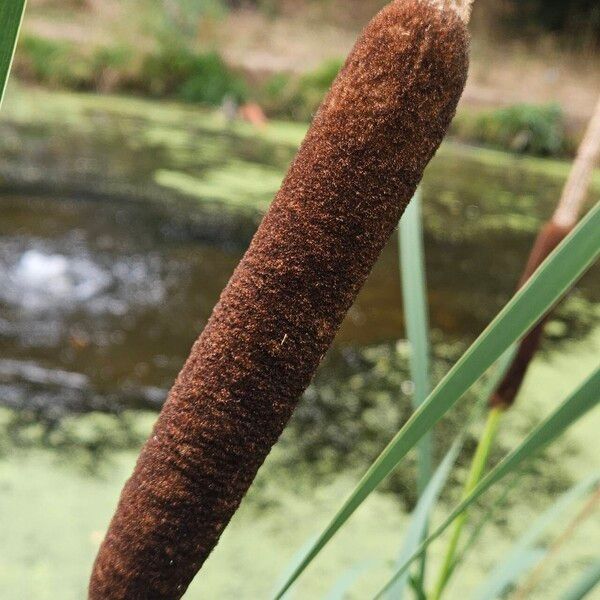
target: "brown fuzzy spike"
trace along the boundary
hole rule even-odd
[[[599,98],[565,185],[559,202],[550,222],[542,228],[537,238],[518,286],[520,288],[548,256],[571,231],[576,225],[590,186],[594,167],[600,155],[600,98]],[[521,342],[517,353],[504,378],[490,400],[490,407],[508,408],[513,405],[531,361],[535,355],[539,346],[547,318],[546,315]]]
[[[535,326],[521,342],[516,355],[507,372],[490,400],[490,406],[506,409],[510,408],[513,404],[527,372],[529,365],[539,346],[547,318],[547,315]],[[573,226],[561,226],[550,220],[541,230],[537,238],[518,286],[522,287],[544,261],[572,230]]]
[[[278,194],[180,374],[122,496],[96,561],[90,585],[90,598],[96,600],[179,599],[218,540],[270,450],[281,433],[360,288],[386,242],[446,132],[465,83],[467,69],[468,33],[455,10],[441,10],[427,0],[397,0],[382,10],[366,28],[324,102]]]

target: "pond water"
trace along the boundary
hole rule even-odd
[[[58,416],[67,411],[110,410],[121,407],[159,407],[230,275],[242,255],[260,215],[276,190],[303,132],[302,125],[275,125],[262,134],[225,125],[216,117],[181,108],[129,103],[88,98],[42,99],[46,110],[40,111],[34,94],[8,104],[0,129],[0,176],[5,180],[0,205],[0,403]],[[469,342],[484,328],[510,296],[539,225],[550,215],[564,178],[565,165],[515,159],[506,155],[449,144],[444,146],[428,170],[423,184],[426,257],[433,342]],[[396,241],[393,237],[344,323],[331,353],[396,340],[404,336]],[[555,333],[560,337],[574,337],[589,329],[600,294],[598,268],[584,278],[573,297],[578,309],[561,311]]]
[[[0,200],[0,341],[0,401],[7,406],[32,408],[57,417],[65,411],[108,410],[118,407],[159,407],[197,334],[201,331],[220,293],[243,252],[244,244],[235,240],[211,239],[187,225],[180,215],[153,205],[45,197],[4,195]],[[443,242],[428,234],[427,241],[432,326],[443,338],[469,340],[486,325],[510,289],[518,271],[518,261],[504,269],[498,268],[499,247],[481,248],[474,257],[472,244]],[[391,240],[342,328],[336,343],[337,348],[390,341],[403,336],[395,240]],[[524,256],[530,239],[513,236],[510,256]],[[594,290],[590,280],[584,291],[591,295]]]

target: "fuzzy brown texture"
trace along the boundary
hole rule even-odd
[[[508,409],[513,405],[526,374],[530,363],[537,351],[542,337],[543,331],[548,315],[546,315],[529,333],[521,342],[516,355],[505,376],[490,400],[490,406]],[[572,230],[572,227],[559,225],[551,221],[540,230],[519,283],[518,288],[522,287],[544,261]]]
[[[424,0],[401,0],[388,5],[366,28],[321,107],[280,190],[182,370],[126,486],[94,566],[89,592],[93,600],[179,599],[218,540],[290,416],[420,180],[426,166],[444,137],[465,84],[468,62],[468,33],[455,11],[441,11]]]

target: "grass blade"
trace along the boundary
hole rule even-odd
[[[433,540],[437,539],[456,518],[471,505],[492,486],[506,476],[515,472],[523,462],[536,454],[553,441],[574,423],[597,405],[600,400],[600,367],[570,396],[557,407],[551,414],[535,427],[523,442],[503,459],[500,463],[485,476],[467,498],[461,501],[451,514],[447,518],[427,539],[413,555],[392,577],[375,598],[381,598],[393,584],[406,570],[410,565],[427,547]]]
[[[413,512],[405,539],[405,543],[399,556],[397,564],[402,565],[409,559],[425,537],[429,516],[432,508],[436,503],[460,452],[463,443],[464,435],[460,435],[454,442],[445,457],[436,470],[425,490],[421,496]],[[401,600],[409,579],[407,571],[395,584],[390,593],[390,598]]]
[[[419,187],[401,218],[398,230],[398,239],[399,258],[405,327],[410,347],[410,371],[414,389],[412,405],[415,410],[425,401],[430,391],[430,360],[428,306],[425,271],[421,192]],[[417,449],[417,492],[419,497],[423,494],[432,476],[433,464],[433,432],[427,432],[419,442]],[[415,579],[415,584],[422,588],[426,574],[426,553],[421,558],[418,575]],[[425,522],[419,542],[427,536],[427,526]]]
[[[600,473],[595,473],[590,477],[580,482],[559,498],[551,507],[535,520],[533,524],[513,546],[504,560],[494,568],[488,579],[474,593],[474,600],[493,600],[504,593],[509,586],[515,583],[518,579],[527,569],[523,569],[522,565],[526,557],[534,550],[539,551],[533,547],[546,529],[558,520],[569,507],[588,493],[600,483]],[[546,550],[542,550],[539,557],[540,559],[546,554]]]
[[[399,244],[403,303],[407,337],[410,344],[410,366],[411,378],[414,384],[413,406],[416,410],[426,399],[430,391],[430,364],[429,330],[424,255],[422,218],[421,193],[419,189],[408,206],[400,222],[399,229]],[[426,433],[420,441],[418,447],[418,495],[422,494],[427,486],[432,472],[432,440],[431,433]]]
[[[492,408],[488,413],[485,427],[472,460],[468,476],[463,488],[463,497],[467,496],[480,480],[486,467],[490,451],[498,429],[501,413],[500,408]],[[455,569],[457,562],[456,554],[463,529],[467,520],[467,513],[463,512],[457,519],[454,525],[454,530],[449,542],[445,557],[443,561],[435,588],[432,594],[432,600],[438,600],[441,596]],[[488,405],[491,397],[499,383],[504,377],[512,363],[519,347],[514,344],[500,358],[494,373],[488,380],[483,397]]]
[[[481,416],[482,409],[487,405],[490,394],[504,374],[505,370],[511,362],[516,346],[512,346],[501,358],[486,381],[483,390],[477,403],[471,412],[468,423],[457,437],[443,460],[438,466],[425,490],[421,495],[410,521],[404,544],[396,565],[401,566],[412,554],[426,536],[428,518],[434,505],[435,505],[462,448],[468,431],[472,423]],[[390,598],[401,600],[409,580],[409,574],[405,573],[396,583],[390,591]],[[423,581],[417,582],[422,585]]]
[[[325,600],[345,600],[347,597],[347,593],[358,579],[366,572],[379,563],[375,560],[370,560],[359,563],[344,573],[329,592],[325,598]]]
[[[600,202],[589,213],[516,294],[449,372],[371,466],[363,478],[278,594],[278,598],[286,591],[354,512],[379,484],[397,465],[407,453],[439,420],[501,355],[539,320],[597,258],[600,253]]]
[[[25,0],[4,0],[0,6],[0,106],[4,95],[13,57],[25,7]]]
[[[495,437],[502,413],[498,408],[494,408],[490,412],[475,454],[473,458],[463,493],[463,497],[467,497],[480,481],[486,466],[492,443]],[[454,524],[454,529],[452,533],[441,569],[438,581],[432,594],[432,600],[439,600],[452,572],[457,548],[463,528],[466,522],[467,512],[465,511],[458,516]]]
[[[489,404],[489,399],[499,383],[505,375],[513,360],[518,348],[517,344],[513,344],[499,359],[486,382],[480,397],[480,402],[486,406]],[[476,541],[486,522],[491,518],[494,509],[492,508],[483,516],[472,533],[467,543],[462,550],[458,557],[454,551],[447,569],[445,578],[447,582],[470,547]],[[479,441],[476,454],[481,452],[480,447],[484,445],[485,435]],[[513,484],[509,484],[506,488],[506,495]],[[473,488],[467,483],[465,486],[465,490]],[[473,459],[473,464],[477,463],[477,458],[475,455]],[[480,477],[476,477],[472,481],[479,481]],[[486,457],[489,451],[489,447],[485,453]],[[502,499],[498,501],[501,503]]]
[[[592,564],[566,593],[562,596],[561,600],[581,600],[587,596],[600,582],[600,559],[598,561]]]
[[[478,521],[464,545],[455,559],[451,570],[451,574],[463,563],[466,557],[473,548],[475,544],[478,540],[485,527],[492,519],[497,510],[503,505],[510,493],[516,486],[522,474],[517,472],[508,483],[505,484],[502,491],[489,508],[484,513]]]

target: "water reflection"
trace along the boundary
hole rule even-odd
[[[13,406],[46,406],[53,411],[115,408],[121,405],[159,407],[197,332],[201,329],[241,253],[199,242],[193,233],[177,227],[176,219],[148,206],[36,198],[11,197],[1,199],[2,221],[0,225],[0,380],[3,404]]]
[[[0,198],[0,377],[0,402],[6,406],[27,408],[52,420],[65,413],[94,410],[113,411],[128,407],[158,408],[244,250],[245,240],[208,238],[202,226],[191,227],[187,215],[149,203],[144,203],[37,197],[5,196]],[[501,231],[487,248],[476,239],[448,240],[432,231],[427,232],[428,269],[434,341],[467,343],[486,325],[510,293],[531,237],[507,230]],[[337,348],[393,341],[403,336],[403,328],[395,242],[391,240],[337,337]],[[339,351],[335,349],[328,365],[330,380],[348,370]],[[597,286],[589,276],[578,299],[592,302],[597,295]],[[562,333],[571,336],[586,311],[578,310]],[[497,252],[497,244],[505,244],[511,251]]]

